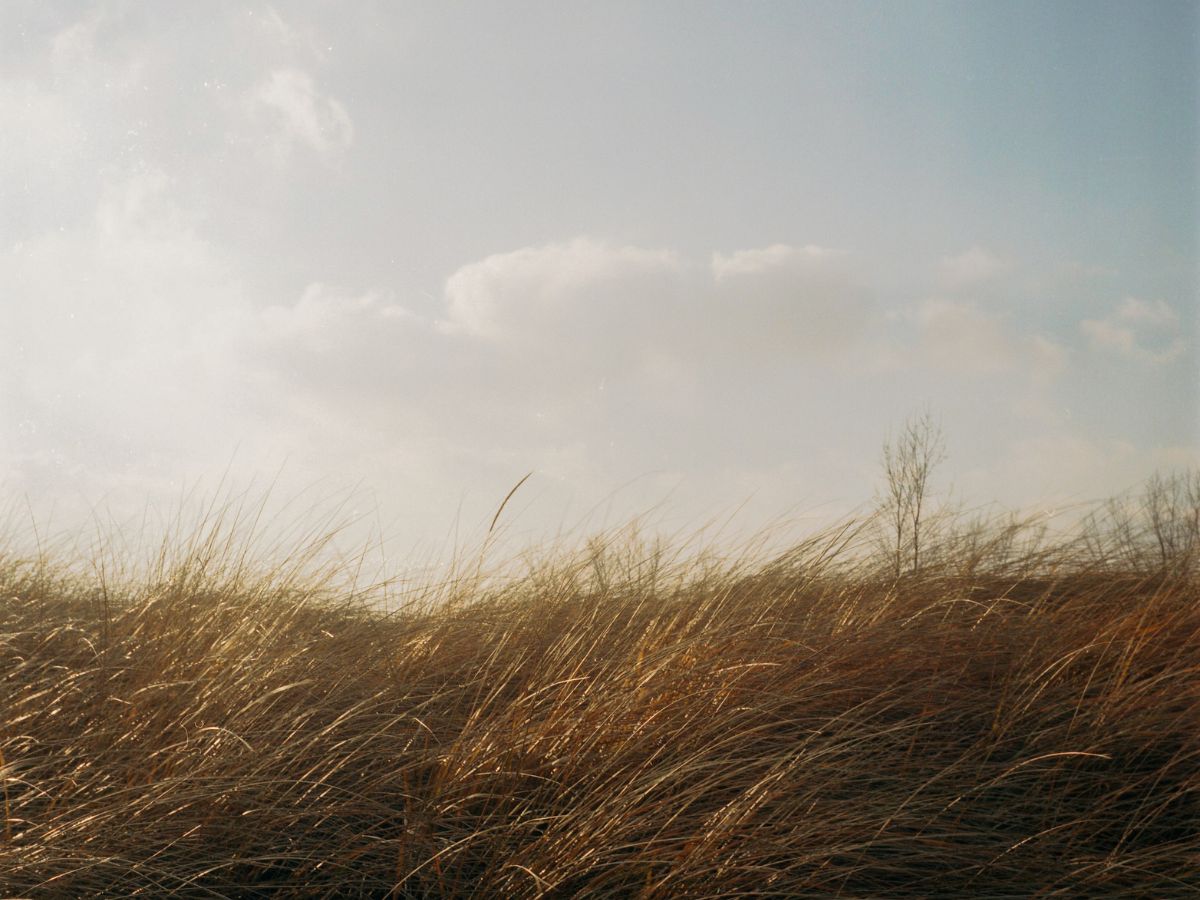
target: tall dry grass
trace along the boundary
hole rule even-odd
[[[1194,896],[1200,893],[1200,620],[1194,547],[1184,542],[1167,558],[1144,534],[1094,518],[1083,533],[1054,539],[1023,523],[943,527],[918,574],[895,578],[870,548],[868,524],[844,526],[772,559],[674,558],[662,548],[615,540],[531,566],[524,576],[501,583],[464,577],[414,594],[399,612],[386,613],[298,565],[260,570],[219,526],[201,531],[136,576],[103,565],[84,575],[50,553],[0,559],[0,892],[7,896],[374,897],[865,897]]]

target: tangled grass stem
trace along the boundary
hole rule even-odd
[[[923,546],[921,572],[895,577],[893,558],[874,553],[866,529],[842,527],[770,558],[675,557],[662,545],[610,538],[547,559],[516,578],[434,582],[393,613],[327,579],[302,577],[294,565],[255,570],[235,541],[207,538],[157,569],[98,585],[70,565],[0,553],[0,762],[4,807],[0,894],[45,897],[713,897],[1193,896],[1200,891],[1200,602],[1195,567],[1185,559],[1111,552],[1100,535],[1019,538],[1009,522],[992,530],[947,528]]]

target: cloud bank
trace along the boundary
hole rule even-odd
[[[595,356],[594,363],[638,365],[655,356],[669,356],[693,364],[704,362],[720,365],[723,357],[736,356],[741,364],[780,354],[835,353],[864,330],[870,311],[868,298],[839,254],[813,247],[797,248],[785,245],[714,256],[709,266],[688,260],[671,251],[612,245],[584,237],[573,241],[498,254],[460,268],[446,283],[447,316],[444,331],[522,347],[523,352],[565,352],[573,360]]]

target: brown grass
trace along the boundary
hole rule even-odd
[[[389,615],[287,566],[256,574],[235,543],[209,534],[140,577],[70,576],[43,557],[0,557],[0,891],[9,896],[380,897],[866,897],[1195,896],[1200,893],[1200,598],[1192,565],[1112,561],[1093,523],[1087,540],[1048,540],[1021,526],[944,530],[922,573],[895,580],[854,528],[821,536],[776,559],[753,562],[686,561],[630,544],[559,557],[503,584],[465,579],[431,588]]]

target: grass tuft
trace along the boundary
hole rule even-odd
[[[890,555],[872,551],[871,522],[844,525],[775,557],[722,560],[609,537],[534,565],[518,579],[463,578],[415,592],[400,611],[386,612],[364,591],[294,562],[257,569],[244,546],[220,528],[202,529],[135,576],[116,564],[0,554],[0,890],[14,896],[339,897],[838,897],[1195,896],[1200,890],[1200,614],[1194,541],[1155,542],[1139,555],[1128,516],[1112,534],[1093,518],[1083,534],[1056,537],[1025,523],[945,526],[927,542],[921,571],[896,577]]]

